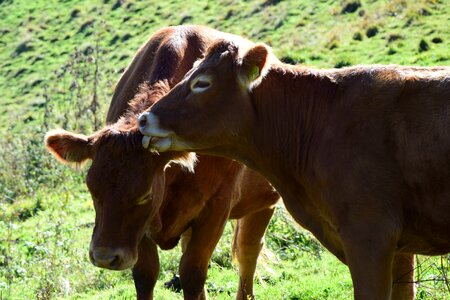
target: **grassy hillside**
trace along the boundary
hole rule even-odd
[[[235,1],[131,1],[124,0],[82,1],[52,0],[46,1],[0,0],[0,257],[0,299],[127,299],[134,298],[134,290],[129,272],[113,272],[95,268],[88,260],[87,253],[94,217],[91,201],[84,184],[84,170],[77,172],[57,164],[43,149],[43,136],[48,129],[61,127],[87,134],[102,124],[115,83],[139,46],[159,27],[181,24],[203,24],[270,44],[278,56],[287,62],[328,68],[371,63],[393,63],[409,65],[450,65],[450,4],[448,0],[337,1],[281,0]],[[272,253],[260,269],[255,289],[258,299],[349,299],[352,294],[351,282],[347,268],[316,244],[308,233],[294,228],[281,209],[270,225],[267,242]],[[231,236],[231,223],[213,258],[207,284],[212,299],[229,299],[236,289],[237,275],[231,263],[228,249]],[[449,299],[450,293],[445,282],[449,268],[448,257],[430,259],[420,257],[417,273],[419,299]],[[162,283],[176,273],[179,250],[162,253],[161,281],[157,285],[157,299],[182,299],[181,295],[164,289]]]
[[[31,122],[39,117],[43,104],[45,91],[55,87],[61,69],[71,58],[76,48],[83,53],[90,53],[98,44],[101,50],[104,95],[101,99],[107,103],[113,84],[136,50],[156,29],[164,26],[188,23],[203,24],[222,30],[242,35],[256,41],[263,41],[274,47],[276,54],[287,61],[323,67],[336,67],[354,64],[381,63],[390,63],[422,65],[445,65],[450,63],[449,44],[450,4],[447,0],[339,1],[284,1],[276,0],[242,1],[227,0],[223,1],[163,1],[98,1],[23,1],[5,1],[0,3],[0,73],[0,88],[2,92],[0,116],[0,128],[21,127],[23,122]],[[51,100],[64,101],[64,90],[58,90]]]

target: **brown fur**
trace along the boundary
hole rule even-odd
[[[357,66],[342,69],[320,70],[282,64],[273,59],[270,49],[262,50],[260,44],[247,52],[226,41],[220,41],[211,47],[206,56],[187,77],[141,117],[141,132],[148,136],[155,136],[152,147],[161,150],[190,150],[233,158],[246,164],[264,175],[281,194],[287,209],[300,224],[309,230],[334,254],[350,267],[356,299],[410,299],[414,297],[413,284],[400,287],[394,283],[401,275],[407,273],[412,282],[413,253],[433,255],[450,252],[450,68],[444,67]],[[210,77],[211,86],[201,92],[189,92],[190,82],[200,75]],[[260,77],[255,79],[250,76],[249,65],[260,71]]]
[[[79,135],[63,131],[50,132],[46,138],[47,148],[62,161],[70,159],[80,162],[93,159],[86,181],[93,198],[96,212],[95,226],[91,243],[90,258],[97,266],[113,269],[133,268],[133,275],[139,299],[151,299],[159,270],[159,264],[156,244],[165,249],[173,248],[183,234],[183,254],[180,264],[180,275],[185,299],[202,299],[206,297],[204,285],[209,260],[228,218],[239,219],[235,235],[238,260],[240,264],[240,281],[237,299],[246,299],[253,294],[253,278],[257,258],[263,242],[263,236],[279,197],[270,184],[259,175],[236,162],[223,158],[201,156],[193,174],[179,163],[186,165],[191,162],[192,155],[184,153],[150,153],[141,147],[142,136],[137,128],[136,115],[155,103],[180,80],[213,40],[226,38],[250,45],[249,41],[204,27],[192,26],[180,26],[161,29],[141,48],[119,81],[107,117],[108,126],[89,136]],[[172,159],[178,162],[168,164]]]

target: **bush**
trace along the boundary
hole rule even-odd
[[[369,27],[366,31],[366,36],[369,38],[373,37],[378,34],[378,28],[375,26],[371,26],[373,27]]]

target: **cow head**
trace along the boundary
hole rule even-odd
[[[139,129],[146,136],[143,140],[144,148],[150,145],[158,151],[195,149],[202,150],[213,149],[217,147],[231,147],[240,141],[235,138],[250,128],[255,118],[255,109],[251,101],[251,92],[253,87],[258,84],[268,68],[269,61],[272,56],[269,48],[262,44],[243,49],[228,41],[219,41],[209,48],[204,59],[189,72],[186,77],[148,111],[143,113],[139,118]]]
[[[175,155],[171,153],[156,155],[142,149],[141,143],[142,135],[136,130],[122,132],[111,127],[107,127],[89,136],[77,134],[62,130],[57,130],[47,133],[45,140],[46,147],[58,160],[64,163],[80,165],[88,160],[93,160],[88,171],[86,181],[89,190],[92,196],[96,213],[95,222],[89,253],[90,258],[93,264],[99,267],[118,270],[132,267],[137,260],[137,247],[144,234],[160,231],[161,223],[159,211],[165,192],[164,168],[170,160],[175,159],[179,162],[188,164],[188,154]]]

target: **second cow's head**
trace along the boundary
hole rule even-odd
[[[192,154],[183,154],[165,153],[160,155],[151,153],[142,148],[141,144],[142,136],[137,130],[131,131],[121,131],[109,126],[89,136],[74,133],[63,130],[56,130],[48,132],[45,139],[46,147],[60,162],[80,166],[91,159],[92,163],[86,175],[86,184],[92,196],[96,214],[94,228],[89,253],[90,258],[93,264],[99,267],[118,270],[131,267],[136,263],[138,255],[138,244],[146,232],[157,232],[161,227],[161,221],[159,211],[164,197],[165,189],[164,167],[172,160],[176,158],[178,162],[183,163],[192,168]]]

